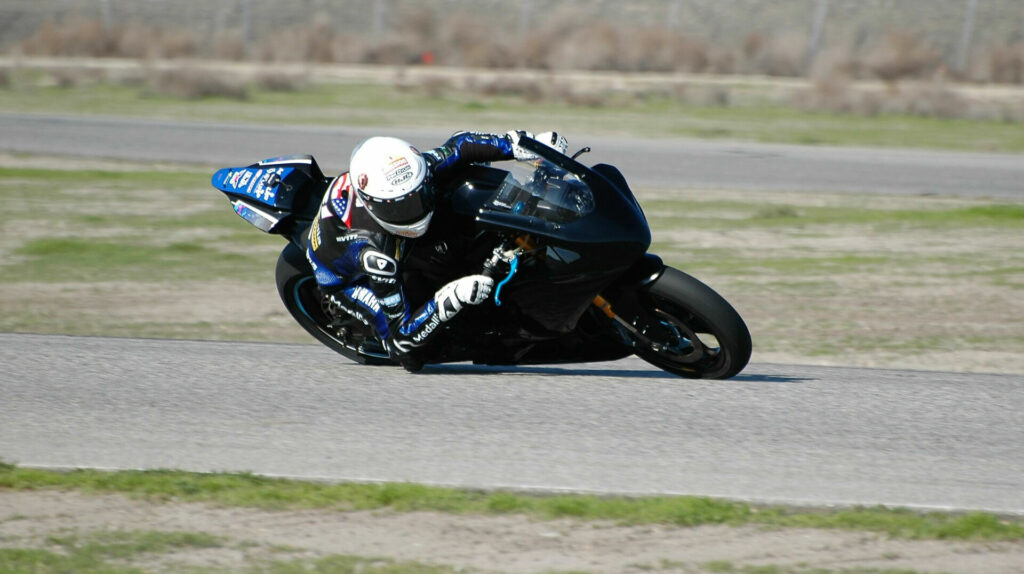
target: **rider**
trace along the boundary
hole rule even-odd
[[[425,234],[435,210],[437,185],[471,163],[504,160],[536,160],[537,156],[519,147],[519,138],[533,135],[523,131],[511,131],[504,135],[468,132],[455,133],[443,146],[422,153],[406,141],[392,137],[371,137],[353,149],[348,171],[335,178],[326,192],[318,215],[311,224],[307,254],[321,290],[339,310],[372,327],[385,346],[382,350],[364,342],[361,352],[396,358],[408,371],[420,370],[422,362],[410,352],[426,344],[441,324],[450,320],[466,305],[477,305],[487,300],[493,288],[493,279],[483,275],[468,275],[445,284],[419,309],[411,311],[401,283],[403,258],[407,251],[407,241]],[[537,139],[564,153],[567,146],[565,139],[554,132],[539,134]]]

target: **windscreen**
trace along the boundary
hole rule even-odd
[[[592,212],[594,208],[594,196],[589,186],[576,175],[545,159],[541,158],[533,161],[520,161],[509,166],[509,172],[502,184],[484,207],[490,210],[536,218],[553,223],[565,223],[582,217]]]

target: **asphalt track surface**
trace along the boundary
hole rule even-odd
[[[712,142],[680,139],[649,140],[625,138],[580,137],[567,133],[572,151],[585,144],[595,150],[581,159],[588,163],[606,162],[617,165],[634,187],[787,190],[915,195],[955,195],[971,197],[1024,198],[1024,155],[990,154]],[[140,119],[0,114],[0,151],[158,161],[195,162],[220,166],[246,165],[265,158],[305,152],[314,155],[329,174],[347,168],[348,154],[357,142],[371,135],[397,135],[425,149],[441,144],[451,133],[437,130],[189,123]]]
[[[732,381],[691,381],[671,376],[634,359],[582,365],[502,368],[461,365],[429,367],[415,376],[398,368],[357,366],[319,346],[0,334],[0,387],[0,458],[33,466],[253,471],[258,473],[318,479],[421,482],[454,486],[648,494],[677,493],[813,505],[866,503],[935,508],[972,508],[1024,515],[1024,388],[1021,377],[754,364]]]
[[[1024,513],[1024,377],[1014,376],[752,364],[732,381],[691,381],[675,378],[634,359],[601,364],[503,369],[460,365],[430,368],[415,376],[396,369],[355,366],[320,346],[120,339],[0,334],[0,460],[44,467],[173,468],[201,471],[227,470],[331,480],[410,481],[458,486],[639,494],[676,493],[802,504],[869,504]],[[636,186],[775,189],[1021,198],[1024,194],[1024,162],[1017,156],[694,142],[590,139],[592,161],[615,161]],[[240,166],[263,157],[301,151],[335,159],[364,136],[395,130],[192,124],[143,120],[0,115],[0,151]],[[409,130],[400,133],[420,146],[434,145],[448,134]],[[329,171],[345,165],[324,161]]]

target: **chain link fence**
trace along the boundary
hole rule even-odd
[[[119,55],[133,57],[189,56],[240,59],[410,64],[423,63],[463,66],[713,73],[734,73],[800,76],[839,68],[854,76],[931,74],[940,71],[976,81],[1021,82],[1024,69],[1024,2],[1020,0],[644,0],[628,2],[604,0],[296,0],[5,0],[0,7],[0,48],[6,52],[51,53],[55,55]]]

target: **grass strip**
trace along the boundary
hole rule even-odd
[[[614,135],[625,133],[641,133],[648,137],[688,137],[816,145],[903,147],[983,151],[1024,152],[1024,133],[1019,123],[997,120],[953,119],[895,114],[868,115],[801,110],[756,99],[748,104],[723,106],[692,103],[664,97],[611,96],[590,104],[535,99],[515,94],[464,93],[454,90],[436,94],[427,89],[405,89],[390,85],[356,84],[307,85],[288,92],[251,88],[244,99],[211,96],[192,99],[156,94],[144,87],[91,82],[69,87],[40,86],[20,81],[0,92],[0,109],[13,113],[47,113],[158,118],[175,120],[392,127],[422,127],[503,131],[510,126],[556,126],[560,132]]]
[[[64,472],[27,468],[0,462],[0,488],[17,490],[68,489],[92,493],[117,493],[160,501],[189,501],[273,510],[296,509],[427,511],[479,514],[522,514],[541,519],[574,518],[584,520],[608,520],[624,524],[666,524],[692,526],[714,524],[837,529],[877,532],[904,539],[1024,540],[1024,522],[980,512],[961,514],[934,512],[925,513],[880,507],[809,511],[773,506],[756,506],[740,502],[689,496],[632,497],[581,495],[535,495],[498,491],[463,490],[406,483],[363,484],[351,483],[322,483],[265,477],[247,473],[223,473],[209,474],[167,470],[109,472],[85,469]]]
[[[841,568],[836,570],[800,565],[736,565],[727,561],[713,561],[700,565],[704,571],[714,574],[918,574],[918,570],[856,567],[850,568]],[[676,567],[683,568],[686,564],[669,564],[662,566],[665,568]]]
[[[385,558],[344,555],[331,555],[314,559],[303,558],[291,560],[245,559],[245,566],[237,568],[189,565],[181,563],[180,557],[201,550],[239,546],[223,538],[200,532],[122,531],[100,531],[81,534],[48,537],[45,548],[0,548],[0,574],[40,574],[44,573],[107,574],[140,574],[153,571],[152,566],[141,567],[133,565],[158,557],[165,558],[165,567],[162,571],[202,574],[226,574],[231,573],[260,574],[449,574],[465,570],[442,565],[427,565],[416,562],[398,562]]]

